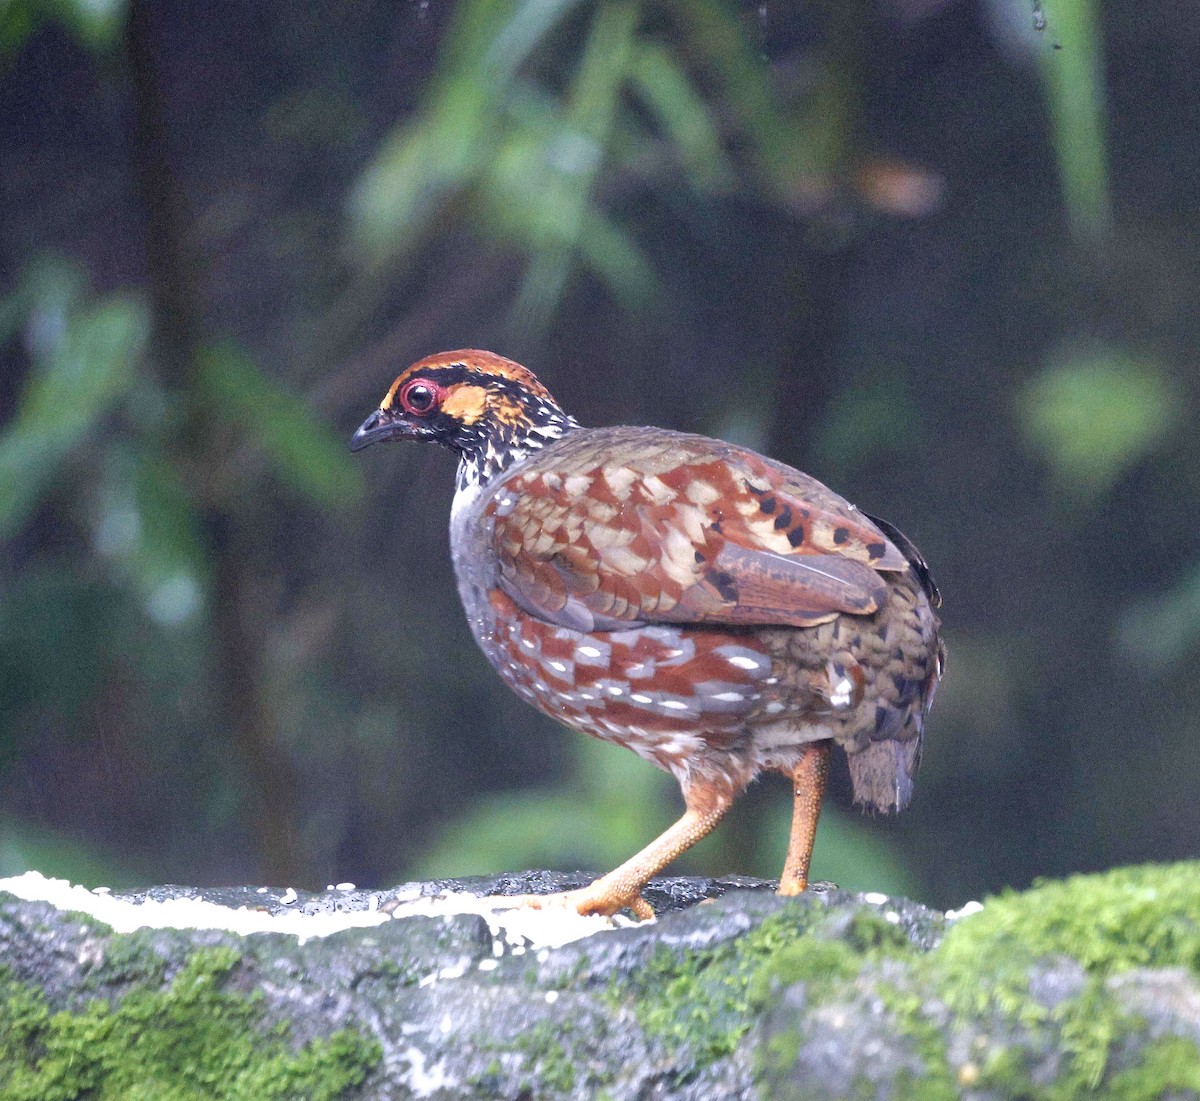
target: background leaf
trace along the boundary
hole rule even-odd
[[[1184,415],[1179,395],[1164,374],[1153,363],[1137,360],[1115,348],[1097,347],[1069,351],[1028,384],[1022,397],[1023,424],[1031,442],[1041,449],[1051,464],[1061,490],[1071,495],[1093,499],[1113,484],[1128,469],[1161,444]]]
[[[313,415],[304,401],[265,376],[249,357],[228,344],[211,348],[201,359],[198,382],[200,392],[218,417],[239,428],[247,440],[262,450],[280,481],[295,493],[325,507],[343,507],[362,498],[361,470],[350,462],[345,441],[339,441]]]
[[[1039,34],[1039,51],[1054,131],[1063,196],[1075,234],[1086,243],[1102,244],[1113,228],[1105,135],[1106,102],[1098,5],[1092,0],[1044,0],[1045,30]]]
[[[25,522],[49,483],[59,476],[65,460],[85,444],[87,437],[130,391],[148,334],[148,318],[143,304],[132,298],[116,295],[87,306],[78,303],[78,280],[59,271],[35,273],[32,286],[26,290],[26,332],[34,363],[19,398],[16,414],[0,436],[0,537],[9,536]]]

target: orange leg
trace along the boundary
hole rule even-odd
[[[798,895],[806,889],[811,858],[822,800],[827,781],[829,761],[829,742],[821,741],[806,745],[791,775],[794,791],[793,817],[789,845],[778,893],[785,896]]]
[[[649,845],[611,872],[597,879],[586,888],[556,894],[501,897],[494,900],[500,905],[539,908],[558,905],[572,907],[582,914],[612,915],[623,909],[629,909],[640,919],[653,918],[653,910],[640,894],[649,879],[710,832],[718,823],[732,804],[733,797],[726,788],[714,788],[695,781],[684,792],[686,810],[683,816]]]

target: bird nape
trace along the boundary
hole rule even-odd
[[[387,440],[429,439],[455,450],[460,458],[450,524],[453,566],[469,625],[489,662],[513,691],[550,716],[589,735],[624,746],[677,777],[686,813],[646,848],[584,889],[553,896],[527,896],[507,903],[571,905],[581,913],[653,913],[640,893],[648,879],[713,829],[748,783],[762,771],[780,771],[792,780],[795,811],[779,891],[787,896],[805,891],[832,743],[847,752],[855,801],[868,808],[896,812],[908,804],[920,758],[924,723],[945,661],[935,610],[941,602],[926,564],[913,544],[893,526],[868,516],[808,475],[728,442],[651,427],[585,428],[568,416],[528,368],[489,352],[464,349],[424,358],[402,372],[351,441],[353,450]]]

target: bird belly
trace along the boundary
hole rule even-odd
[[[894,586],[888,604],[873,616],[844,616],[811,628],[715,628],[648,623],[614,631],[583,631],[550,623],[519,608],[503,590],[493,586],[469,615],[473,633],[490,663],[514,692],[547,715],[586,734],[630,749],[686,784],[692,777],[723,778],[737,790],[764,769],[790,770],[807,742],[832,739],[852,756],[870,762],[875,742],[893,741],[910,745],[896,760],[905,767],[900,788],[873,765],[865,803],[899,803],[915,769],[936,656],[936,620],[914,589]]]
[[[681,778],[720,755],[738,755],[749,742],[748,720],[762,705],[775,680],[772,661],[736,632],[685,629],[669,625],[643,625],[617,631],[585,632],[550,624],[519,609],[502,590],[491,591],[491,632],[476,637],[489,661],[513,691],[546,714],[584,733],[624,746]]]

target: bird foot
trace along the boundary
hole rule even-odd
[[[777,888],[776,895],[783,897],[795,897],[805,894],[822,893],[837,889],[837,884],[826,880],[816,880],[816,881],[789,879],[785,877]]]
[[[488,896],[498,909],[510,909],[522,907],[541,910],[560,908],[573,910],[582,916],[596,915],[612,917],[622,910],[628,910],[639,920],[648,920],[655,917],[654,910],[638,891],[620,892],[600,879],[587,887],[569,891],[540,895]]]

